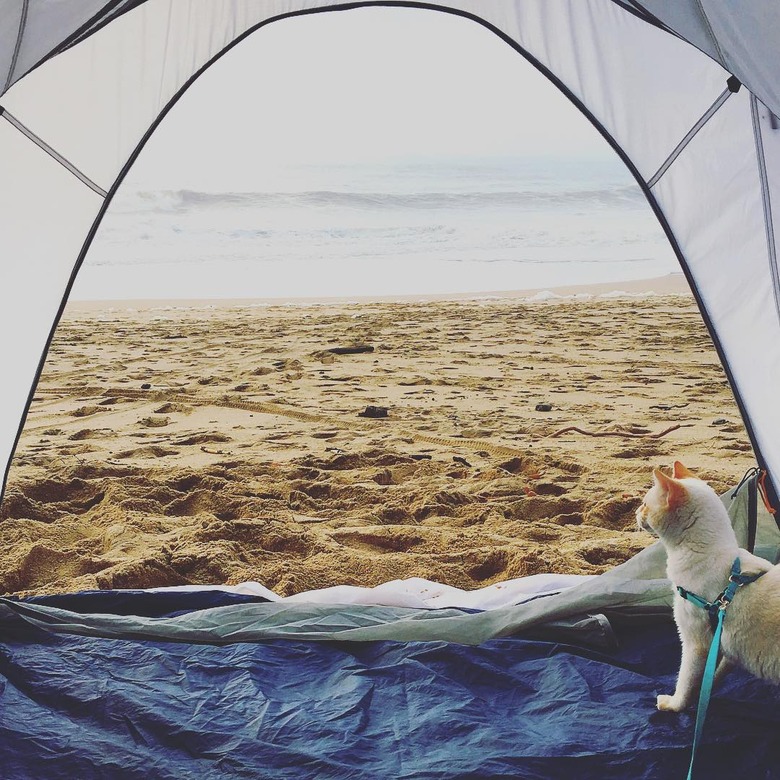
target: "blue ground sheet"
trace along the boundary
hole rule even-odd
[[[695,715],[656,712],[655,695],[672,692],[679,659],[679,642],[671,622],[648,625],[613,624],[619,647],[609,651],[521,636],[490,640],[476,647],[444,642],[330,642],[283,640],[218,645],[84,637],[50,633],[18,619],[0,624],[0,776],[5,780],[244,778],[324,778],[388,780],[450,778],[599,778],[686,778]],[[703,778],[780,778],[780,688],[734,672],[714,695],[695,776]],[[254,599],[206,590],[198,594],[105,593],[39,598],[34,601],[75,611],[116,611],[157,617]]]

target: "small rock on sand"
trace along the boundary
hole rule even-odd
[[[359,413],[359,416],[363,417],[372,418],[386,418],[388,415],[388,408],[386,407],[368,405],[363,412]]]

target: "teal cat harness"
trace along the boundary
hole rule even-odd
[[[711,695],[718,658],[725,614],[739,588],[751,583],[758,579],[764,572],[753,575],[742,574],[740,560],[738,556],[733,563],[727,587],[711,602],[679,586],[675,589],[682,598],[707,611],[713,632],[713,637],[708,654],[703,675],[697,711],[692,751],[687,780],[692,780],[694,763],[702,732]]]

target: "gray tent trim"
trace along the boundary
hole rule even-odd
[[[48,49],[40,49],[36,35],[37,31],[29,32],[27,25],[30,0],[22,0],[22,7],[19,12],[18,34],[13,56],[11,60],[0,96],[17,81],[53,57],[63,52],[82,41],[125,13],[148,0],[111,0],[107,2],[100,0],[69,0],[72,31],[60,40],[50,41],[49,36],[41,35],[41,42],[49,41],[53,46]],[[32,47],[32,54],[26,58],[25,66],[17,70],[23,43]],[[42,19],[52,12],[46,8],[47,0],[35,0],[35,5],[39,11]]]
[[[28,10],[29,0],[24,0],[19,19],[19,24],[17,37],[6,79],[2,92],[4,92],[10,87],[13,82],[13,76],[17,63],[22,41],[24,34]]]
[[[768,178],[764,148],[759,118],[758,102],[755,96],[751,94],[751,111],[762,193],[762,203],[764,211],[764,221],[766,229],[766,238],[768,250],[769,269],[773,284],[774,295],[778,318],[780,324],[780,273],[778,269],[775,238],[774,234]]]
[[[0,117],[6,120],[42,150],[48,154],[94,192],[102,197],[106,197],[107,193],[82,172],[74,165],[61,155],[22,123],[8,112],[0,107]],[[36,377],[36,386],[39,377]],[[47,345],[47,354],[49,345]]]
[[[699,120],[688,132],[657,171],[647,183],[647,188],[652,189],[675,161],[696,135],[715,114],[732,94],[738,90],[727,87],[723,91]]]
[[[724,32],[743,29],[734,22],[742,21],[745,29],[749,26],[756,28],[776,22],[777,6],[774,0],[760,0],[752,2],[721,2],[714,0],[630,0],[631,4],[664,29],[690,44],[717,62],[726,70],[734,75],[776,115],[780,114],[780,84],[765,76],[764,69],[759,67],[762,61],[771,61],[775,56],[775,46],[767,50],[756,46],[729,54],[724,52],[721,42]],[[718,12],[718,24],[714,25],[713,19]],[[704,6],[711,6],[708,13]]]

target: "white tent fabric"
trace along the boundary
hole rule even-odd
[[[237,594],[258,596],[273,602],[295,603],[354,604],[426,609],[457,608],[488,610],[519,604],[537,597],[563,591],[592,579],[595,575],[572,575],[543,573],[509,580],[468,591],[421,578],[390,581],[371,588],[343,585],[307,591],[282,598],[258,582],[248,581],[233,585],[202,586],[196,585],[173,586],[149,589],[149,592],[182,592],[209,589],[221,590]]]
[[[439,4],[388,1],[339,3],[320,0],[140,0],[109,2],[93,0],[12,0],[0,20],[0,160],[0,231],[4,248],[0,271],[0,326],[4,384],[0,423],[0,465],[6,482],[9,464],[48,344],[74,277],[111,198],[154,128],[201,71],[233,45],[268,22],[300,14],[373,5],[419,7],[459,14],[485,25],[539,68],[585,112],[631,169],[672,242],[718,348],[762,467],[778,482],[780,471],[780,405],[776,403],[772,381],[780,364],[780,288],[773,229],[780,201],[780,123],[766,105],[780,111],[780,65],[775,55],[780,6],[768,0],[746,0],[738,5],[721,0],[491,0],[455,0]]]

